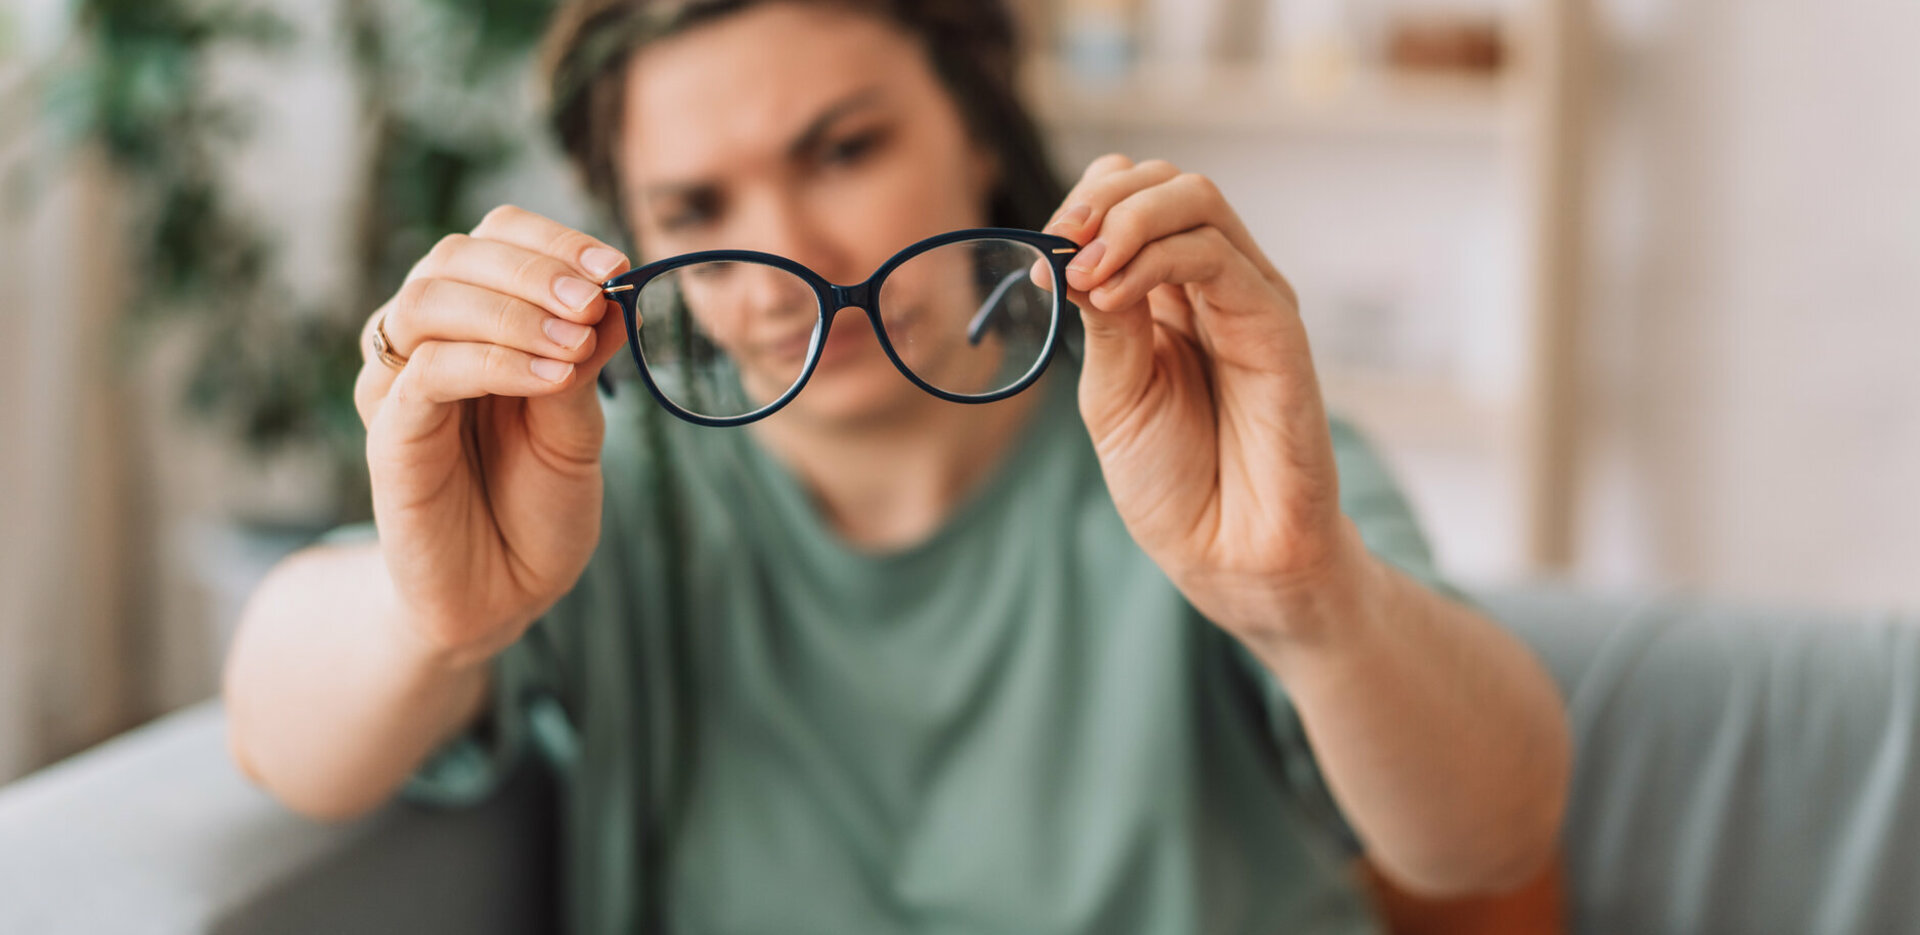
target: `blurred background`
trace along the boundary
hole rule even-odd
[[[1167,159],[1217,180],[1300,293],[1332,405],[1371,433],[1399,470],[1449,572],[1466,585],[1550,577],[1608,591],[1689,590],[1764,602],[1846,608],[1920,605],[1920,108],[1920,4],[1858,0],[1026,0],[1031,95],[1068,174],[1106,150]],[[212,692],[233,622],[254,581],[283,553],[368,510],[350,389],[359,325],[433,241],[509,201],[592,230],[595,220],[540,131],[528,57],[555,0],[0,0],[0,782]]]

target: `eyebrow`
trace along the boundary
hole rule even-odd
[[[869,87],[846,96],[826,108],[798,134],[788,148],[789,158],[799,158],[817,148],[835,123],[846,116],[878,103],[881,96],[881,88]]]
[[[855,91],[827,106],[800,131],[786,147],[789,159],[799,159],[818,147],[834,124],[849,115],[876,104],[881,100],[883,89],[876,86]],[[706,181],[670,182],[646,187],[643,192],[648,199],[696,196],[713,191],[713,183]]]

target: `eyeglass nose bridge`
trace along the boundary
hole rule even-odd
[[[830,292],[831,307],[834,311],[850,307],[870,309],[873,297],[873,291],[871,282],[848,286],[832,285]]]

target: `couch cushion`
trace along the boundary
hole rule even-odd
[[[1566,694],[1577,745],[1576,777],[1565,833],[1571,900],[1579,931],[1599,933],[1880,933],[1910,929],[1920,917],[1920,771],[1915,768],[1920,746],[1920,620],[1884,615],[1812,614],[1673,601],[1604,601],[1550,590],[1486,594],[1482,602],[1542,655]]]

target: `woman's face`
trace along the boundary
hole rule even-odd
[[[646,47],[630,70],[620,165],[631,221],[649,259],[708,249],[748,249],[789,257],[841,285],[863,281],[898,250],[930,235],[984,224],[992,163],[970,139],[958,110],[915,40],[878,19],[823,3],[768,3]],[[738,364],[748,395],[763,401],[783,391],[800,369],[815,319],[814,299],[792,281],[737,268],[681,277],[680,288],[700,327]],[[815,376],[786,412],[831,424],[882,418],[928,399],[888,362],[863,314],[850,312],[837,316]],[[904,278],[883,297],[896,347],[922,372],[891,324],[899,313],[903,332],[932,304],[946,304]]]

